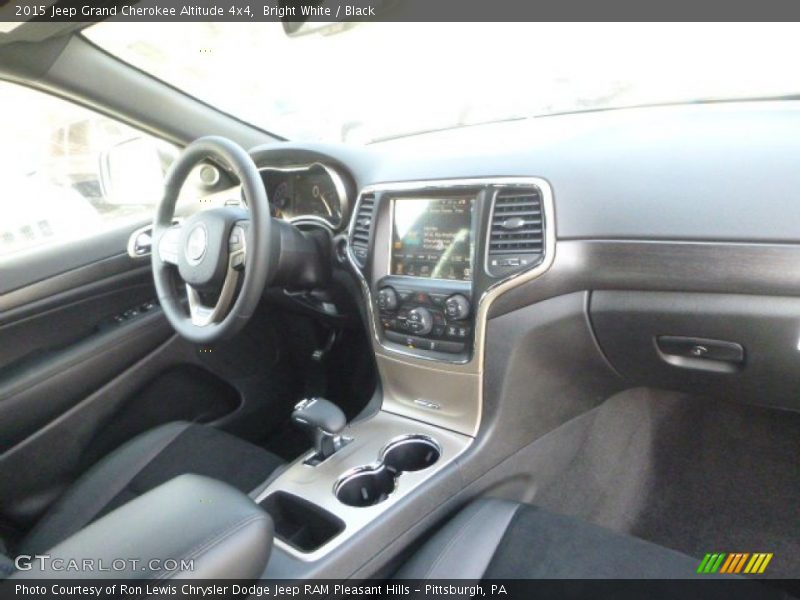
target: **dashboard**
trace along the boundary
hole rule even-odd
[[[671,106],[566,115],[420,134],[361,147],[317,142],[285,142],[256,147],[251,154],[259,167],[276,214],[292,221],[325,224],[345,240],[348,256],[373,311],[374,339],[384,351],[459,364],[473,362],[483,325],[478,318],[481,297],[512,280],[515,286],[488,310],[490,318],[527,305],[548,287],[526,284],[555,260],[558,273],[592,261],[604,251],[622,253],[615,261],[608,261],[584,275],[592,280],[621,265],[655,256],[667,242],[705,244],[694,249],[702,253],[721,243],[783,243],[800,241],[800,205],[785,191],[800,188],[800,173],[791,157],[799,155],[800,102],[783,101]],[[664,264],[633,267],[648,274],[652,285],[673,289],[682,270],[665,271]],[[453,296],[454,314],[466,314],[461,320],[448,318],[445,302]],[[707,279],[696,283],[697,289],[710,289]],[[755,204],[771,206],[771,210],[754,210]],[[579,254],[565,264],[571,250]]]
[[[752,311],[740,319],[698,321],[692,316],[696,306],[727,302],[730,295],[800,296],[800,206],[794,190],[800,189],[800,101],[768,101],[658,107],[566,115],[433,132],[362,146],[313,142],[269,143],[250,151],[281,217],[331,230],[337,264],[357,286],[346,291],[365,309],[361,313],[370,336],[384,390],[394,412],[419,417],[467,434],[476,431],[482,405],[481,376],[491,368],[500,382],[514,343],[524,344],[525,352],[565,353],[569,361],[580,344],[538,346],[537,338],[526,337],[549,307],[573,302],[577,321],[559,331],[582,340],[583,328],[593,318],[605,328],[592,343],[602,347],[618,370],[657,376],[664,386],[683,390],[688,383],[714,391],[722,383],[731,396],[753,401],[770,365],[786,362],[777,349],[797,346],[797,340],[754,339],[764,317]],[[766,358],[739,376],[721,382],[712,357],[690,375],[673,365],[698,364],[692,357],[662,358],[674,350],[653,345],[664,336],[735,342]],[[677,310],[674,298],[663,308],[660,294],[682,294],[693,310]],[[776,382],[776,403],[795,402]],[[632,316],[622,309],[634,302],[643,303]],[[512,324],[500,334],[500,323]]]
[[[800,203],[785,192],[800,188],[800,175],[796,158],[800,153],[800,101],[772,101],[643,108],[556,116],[433,132],[364,146],[311,142],[282,142],[256,147],[252,153],[258,167],[321,163],[336,170],[352,187],[347,191],[351,203],[366,186],[386,183],[508,176],[535,176],[548,180],[556,197],[557,211],[556,233],[559,240],[620,239],[786,243],[800,241]]]

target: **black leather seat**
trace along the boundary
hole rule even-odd
[[[666,548],[632,537],[613,532],[576,519],[557,514],[533,506],[497,499],[483,499],[470,504],[430,539],[404,566],[396,576],[401,579],[587,579],[664,579],[697,577],[698,560]]]
[[[47,551],[50,560],[40,561],[21,556],[20,570],[10,572],[12,579],[78,579],[169,580],[190,578],[197,579],[255,579],[263,574],[271,552],[274,535],[273,523],[269,515],[248,496],[220,481],[193,474],[183,474],[134,499],[90,524]],[[90,566],[94,563],[112,564],[122,559],[115,568],[64,568],[68,564],[82,565],[88,559]],[[159,594],[148,594],[147,598],[156,598]],[[171,567],[166,558],[173,559]]]
[[[260,487],[283,463],[280,458],[253,444],[211,427],[181,422],[174,422],[159,427],[140,435],[102,459],[77,481],[48,511],[17,549],[17,554],[38,554],[46,551],[100,517],[144,493],[180,475],[188,473],[205,476],[224,482],[245,493],[249,493]]]

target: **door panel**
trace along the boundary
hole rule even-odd
[[[115,322],[114,318],[153,299],[152,287],[140,285],[82,301],[0,329],[0,347],[4,348],[3,366],[0,370],[0,451],[6,451],[30,435],[151,351],[171,334],[171,329],[157,306],[120,323]]]
[[[80,406],[88,398],[151,353],[174,334],[156,303],[151,305],[155,295],[148,259],[129,259],[123,242],[118,245],[110,260],[107,239],[83,241],[80,267],[42,279],[39,267],[28,271],[28,284],[0,297],[0,476],[0,504],[8,522],[8,511],[25,513],[32,508],[33,514],[73,476],[81,452],[72,431],[58,426],[68,414],[81,413]],[[43,444],[42,433],[49,429],[68,441],[67,445]],[[22,447],[32,452],[21,464]],[[26,486],[23,471],[37,484]],[[126,242],[132,229],[116,237]],[[52,470],[62,473],[59,477],[47,479]],[[136,308],[138,314],[124,314]]]
[[[130,258],[125,250],[131,233],[152,220],[148,217],[127,222],[107,231],[93,235],[90,239],[83,239],[34,249],[23,253],[4,256],[0,261],[2,276],[0,280],[0,319],[16,308],[29,305],[37,300],[51,298],[62,292],[79,290],[81,286],[97,282],[101,279],[124,273],[137,266],[150,268],[148,260]]]
[[[52,354],[66,350],[106,330],[113,317],[131,308],[154,298],[155,294],[148,268],[102,280],[85,286],[57,294],[45,300],[38,300],[26,305],[19,306],[13,311],[0,311],[0,382],[4,381],[24,363],[34,361],[39,354]]]
[[[157,304],[138,315],[120,320],[114,318],[155,298],[148,259],[119,259],[115,275],[91,281],[90,274],[99,272],[94,263],[31,285],[54,293],[26,304],[17,299],[10,311],[0,311],[0,526],[8,531],[25,532],[59,495],[91,464],[142,431],[174,419],[211,423],[254,441],[261,441],[284,422],[301,392],[302,375],[290,361],[290,353],[285,350],[286,336],[275,329],[288,318],[262,305],[243,332],[231,340],[209,348],[196,346],[176,336]],[[75,276],[81,285],[69,287]],[[85,256],[89,256],[91,244],[86,244]]]

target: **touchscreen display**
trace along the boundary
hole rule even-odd
[[[472,281],[472,216],[475,198],[471,196],[440,198],[396,198],[393,203],[393,223],[390,274],[436,279]]]

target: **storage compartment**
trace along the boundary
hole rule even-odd
[[[796,410],[800,409],[800,372],[797,368],[800,298],[694,293],[601,291],[591,293],[591,318],[599,344],[610,362],[631,384],[685,392],[698,396],[705,396]]]
[[[291,494],[279,491],[269,495],[260,504],[272,518],[274,522],[275,536],[291,546],[303,552],[311,552],[319,548],[343,531],[345,527],[344,522],[334,515],[314,504]]]
[[[429,467],[436,463],[441,455],[441,450],[437,442],[428,436],[420,435],[410,435],[394,439],[387,444],[380,454],[380,459],[376,466],[367,465],[353,469],[341,477],[334,488],[335,494],[341,502],[350,506],[361,507],[373,506],[387,499],[396,487],[396,480],[404,472],[418,471]]]

